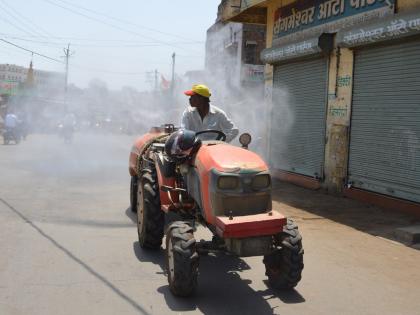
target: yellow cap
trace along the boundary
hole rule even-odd
[[[185,91],[184,94],[190,96],[197,94],[198,94],[207,98],[209,98],[211,95],[209,88],[205,85],[201,84],[195,84],[197,85],[193,85],[192,89],[190,90]]]

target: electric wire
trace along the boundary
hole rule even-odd
[[[25,27],[29,26],[29,29],[35,34],[37,34],[43,36],[42,32],[43,33],[49,35],[50,37],[50,34],[34,23],[31,20],[24,16],[11,6],[5,1],[4,0],[0,0],[1,3],[0,6],[1,7],[18,21],[22,22],[20,23],[26,25]],[[37,31],[40,30],[41,32]]]
[[[91,71],[103,73],[122,75],[144,75],[145,72],[121,72],[109,70],[99,69],[81,65],[77,64],[71,63],[72,66],[86,71]],[[32,54],[40,56],[59,63],[64,64],[64,62],[54,58],[38,53],[34,51],[15,44],[6,40],[0,38],[0,41],[2,41],[18,48],[32,53]]]
[[[118,18],[90,9],[87,8],[64,0],[55,0],[73,7],[79,8],[85,11],[90,12],[97,15],[105,17],[109,19],[129,25],[130,25],[150,31],[169,36],[181,39],[188,40],[192,40],[190,39],[176,34],[164,32],[159,30],[141,25],[128,21]],[[200,43],[202,42],[193,40],[193,42]]]
[[[27,29],[22,28],[14,23],[14,22],[11,21],[7,18],[2,15],[0,16],[0,20],[2,20],[9,24],[15,28],[26,34],[31,35],[33,35],[26,30]]]
[[[84,71],[103,73],[119,75],[127,75],[131,76],[142,75],[146,72],[122,72],[109,70],[94,68],[87,66],[76,64],[72,62],[71,65],[81,70],[86,70]],[[0,37],[0,41],[2,41],[8,44],[20,49],[50,60],[57,62],[61,64],[65,63],[62,61],[48,56],[34,51],[21,46],[1,38]]]
[[[146,43],[137,42],[132,42],[126,41],[125,44],[113,44],[115,45],[107,44],[83,44],[71,42],[72,46],[83,47],[108,48],[125,48],[148,47],[155,47],[162,46],[162,44],[152,42]],[[24,38],[16,36],[8,36],[3,34],[3,37],[16,40],[34,43],[48,46],[59,47],[63,46],[68,44],[64,42],[56,42],[41,40],[36,40]],[[184,44],[191,44],[189,43],[181,43]]]
[[[16,52],[21,54],[27,56],[27,53],[24,52],[20,50],[13,50],[13,52],[10,50],[5,50],[1,49],[0,52],[1,52],[10,56],[13,56],[14,52],[15,54]],[[4,48],[6,48],[5,46]]]
[[[108,70],[101,69],[95,68],[90,67],[71,63],[71,66],[74,67],[79,68],[79,69],[91,72],[103,73],[117,75],[124,75],[133,76],[144,75],[145,73],[145,71],[141,72],[123,72]]]
[[[131,76],[141,76],[147,73],[145,72],[147,71],[137,72],[124,72],[108,70],[95,68],[78,64],[76,64],[72,62],[71,65],[79,70],[86,72],[92,72],[99,73],[116,75]],[[61,64],[65,63],[62,61],[48,56],[34,51],[0,38],[0,41],[2,41],[8,44],[20,49],[31,53],[31,54],[39,56],[47,59],[53,61],[57,62]]]
[[[179,49],[188,50],[186,48],[155,39],[151,37],[139,33],[131,30],[129,30],[96,18],[77,11],[71,8],[63,6],[50,0],[42,0],[52,5],[63,9],[73,13],[74,14],[79,15],[88,19],[108,26],[133,35],[145,38],[151,40],[153,40],[166,46],[174,47]]]
[[[113,39],[99,39],[95,38],[79,37],[64,37],[52,36],[46,37],[48,36],[20,35],[4,33],[0,33],[3,37],[8,37],[13,38],[11,37],[28,38],[50,39],[57,40],[63,40],[67,41],[70,40],[96,42],[113,42],[132,43],[149,44],[156,43],[155,41],[147,42],[140,42],[131,40]],[[189,41],[185,42],[175,42],[170,44],[203,44],[206,42],[202,41],[203,42],[195,41]]]
[[[66,43],[60,43],[56,42],[56,43],[53,42],[39,41],[27,39],[22,38],[13,36],[2,36],[10,40],[14,40],[26,42],[37,44],[45,45],[45,46],[62,48],[65,44]]]
[[[63,61],[56,59],[40,53],[34,51],[23,47],[19,45],[13,43],[4,39],[0,38],[0,41],[2,41],[8,44],[16,47],[20,49],[24,50],[33,54],[56,62],[63,64]]]
[[[153,42],[134,45],[129,45],[124,47],[147,47],[149,46],[154,47],[162,45],[185,49],[183,47],[179,47],[175,44],[157,40],[136,32],[122,28],[118,26],[107,22],[84,14],[67,7],[62,6],[49,0],[44,0],[44,1],[68,11],[86,18],[131,34],[142,37],[147,39],[154,40]],[[121,75],[144,75],[145,72],[121,72],[101,69],[97,69],[72,63],[73,66],[82,70]],[[72,5],[89,12],[106,17],[113,20],[143,28],[159,33],[180,38],[186,39],[186,38],[172,34],[149,28],[143,27],[139,25],[119,19],[111,17],[77,5]],[[36,35],[27,31],[26,29],[22,28],[3,16],[0,16],[0,18],[7,22],[15,28],[23,32],[32,38],[40,38],[65,39],[62,37],[53,36],[45,32],[49,36],[45,36],[37,31]],[[29,52],[33,54],[58,63],[63,64],[64,62],[21,46],[4,39],[0,38],[3,42],[25,51]],[[99,41],[103,41],[128,42],[133,43],[132,41],[112,40],[100,40],[85,38],[78,38],[78,40],[85,40],[90,41],[94,40]],[[62,46],[63,43],[44,41],[38,41],[39,44]],[[102,46],[81,44],[74,44],[74,46],[87,47],[106,47]],[[189,42],[183,43],[178,42],[177,44],[201,44],[204,42],[193,41]],[[16,20],[21,20],[7,10],[3,10],[9,12],[9,15],[14,16]],[[15,40],[24,40],[24,39],[16,37]],[[4,5],[8,5],[2,0],[0,0]],[[26,19],[21,15],[22,19]],[[65,1],[59,0],[60,1],[66,3]],[[28,26],[28,23],[23,23]],[[26,41],[30,42],[27,38]],[[36,41],[32,41],[32,42],[36,43]],[[10,9],[13,9],[9,6]],[[121,47],[122,45],[117,46]]]

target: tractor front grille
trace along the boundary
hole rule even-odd
[[[215,215],[236,216],[241,216],[257,214],[264,213],[271,210],[271,195],[266,193],[260,194],[250,194],[238,196],[224,195],[217,195],[213,200],[217,203],[213,206],[216,211]]]

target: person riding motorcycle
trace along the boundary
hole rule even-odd
[[[226,142],[230,142],[238,135],[239,130],[229,118],[224,111],[217,107],[210,104],[210,99],[211,93],[208,87],[202,84],[193,85],[192,89],[184,92],[185,95],[190,96],[189,101],[191,107],[188,107],[183,113],[181,121],[181,128],[197,132],[207,130],[217,130],[226,134]],[[203,140],[207,140],[208,134],[206,134]]]
[[[66,113],[62,121],[62,124],[60,124],[61,128],[61,135],[64,139],[64,141],[68,143],[71,142],[76,123],[76,119],[74,114],[72,113]]]
[[[19,124],[20,122],[18,118],[13,112],[10,112],[6,115],[4,123],[5,127],[5,132],[3,136],[5,144],[6,142],[7,144],[10,140],[14,140],[16,144],[20,142]]]

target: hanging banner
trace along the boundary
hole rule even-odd
[[[299,0],[290,5],[278,9],[275,14],[273,37],[274,45],[275,42],[300,40],[307,36],[311,37],[319,35],[324,32],[335,32],[342,28],[346,28],[375,19],[384,17],[386,15],[395,13],[395,0],[314,0],[310,1],[306,0]]]

